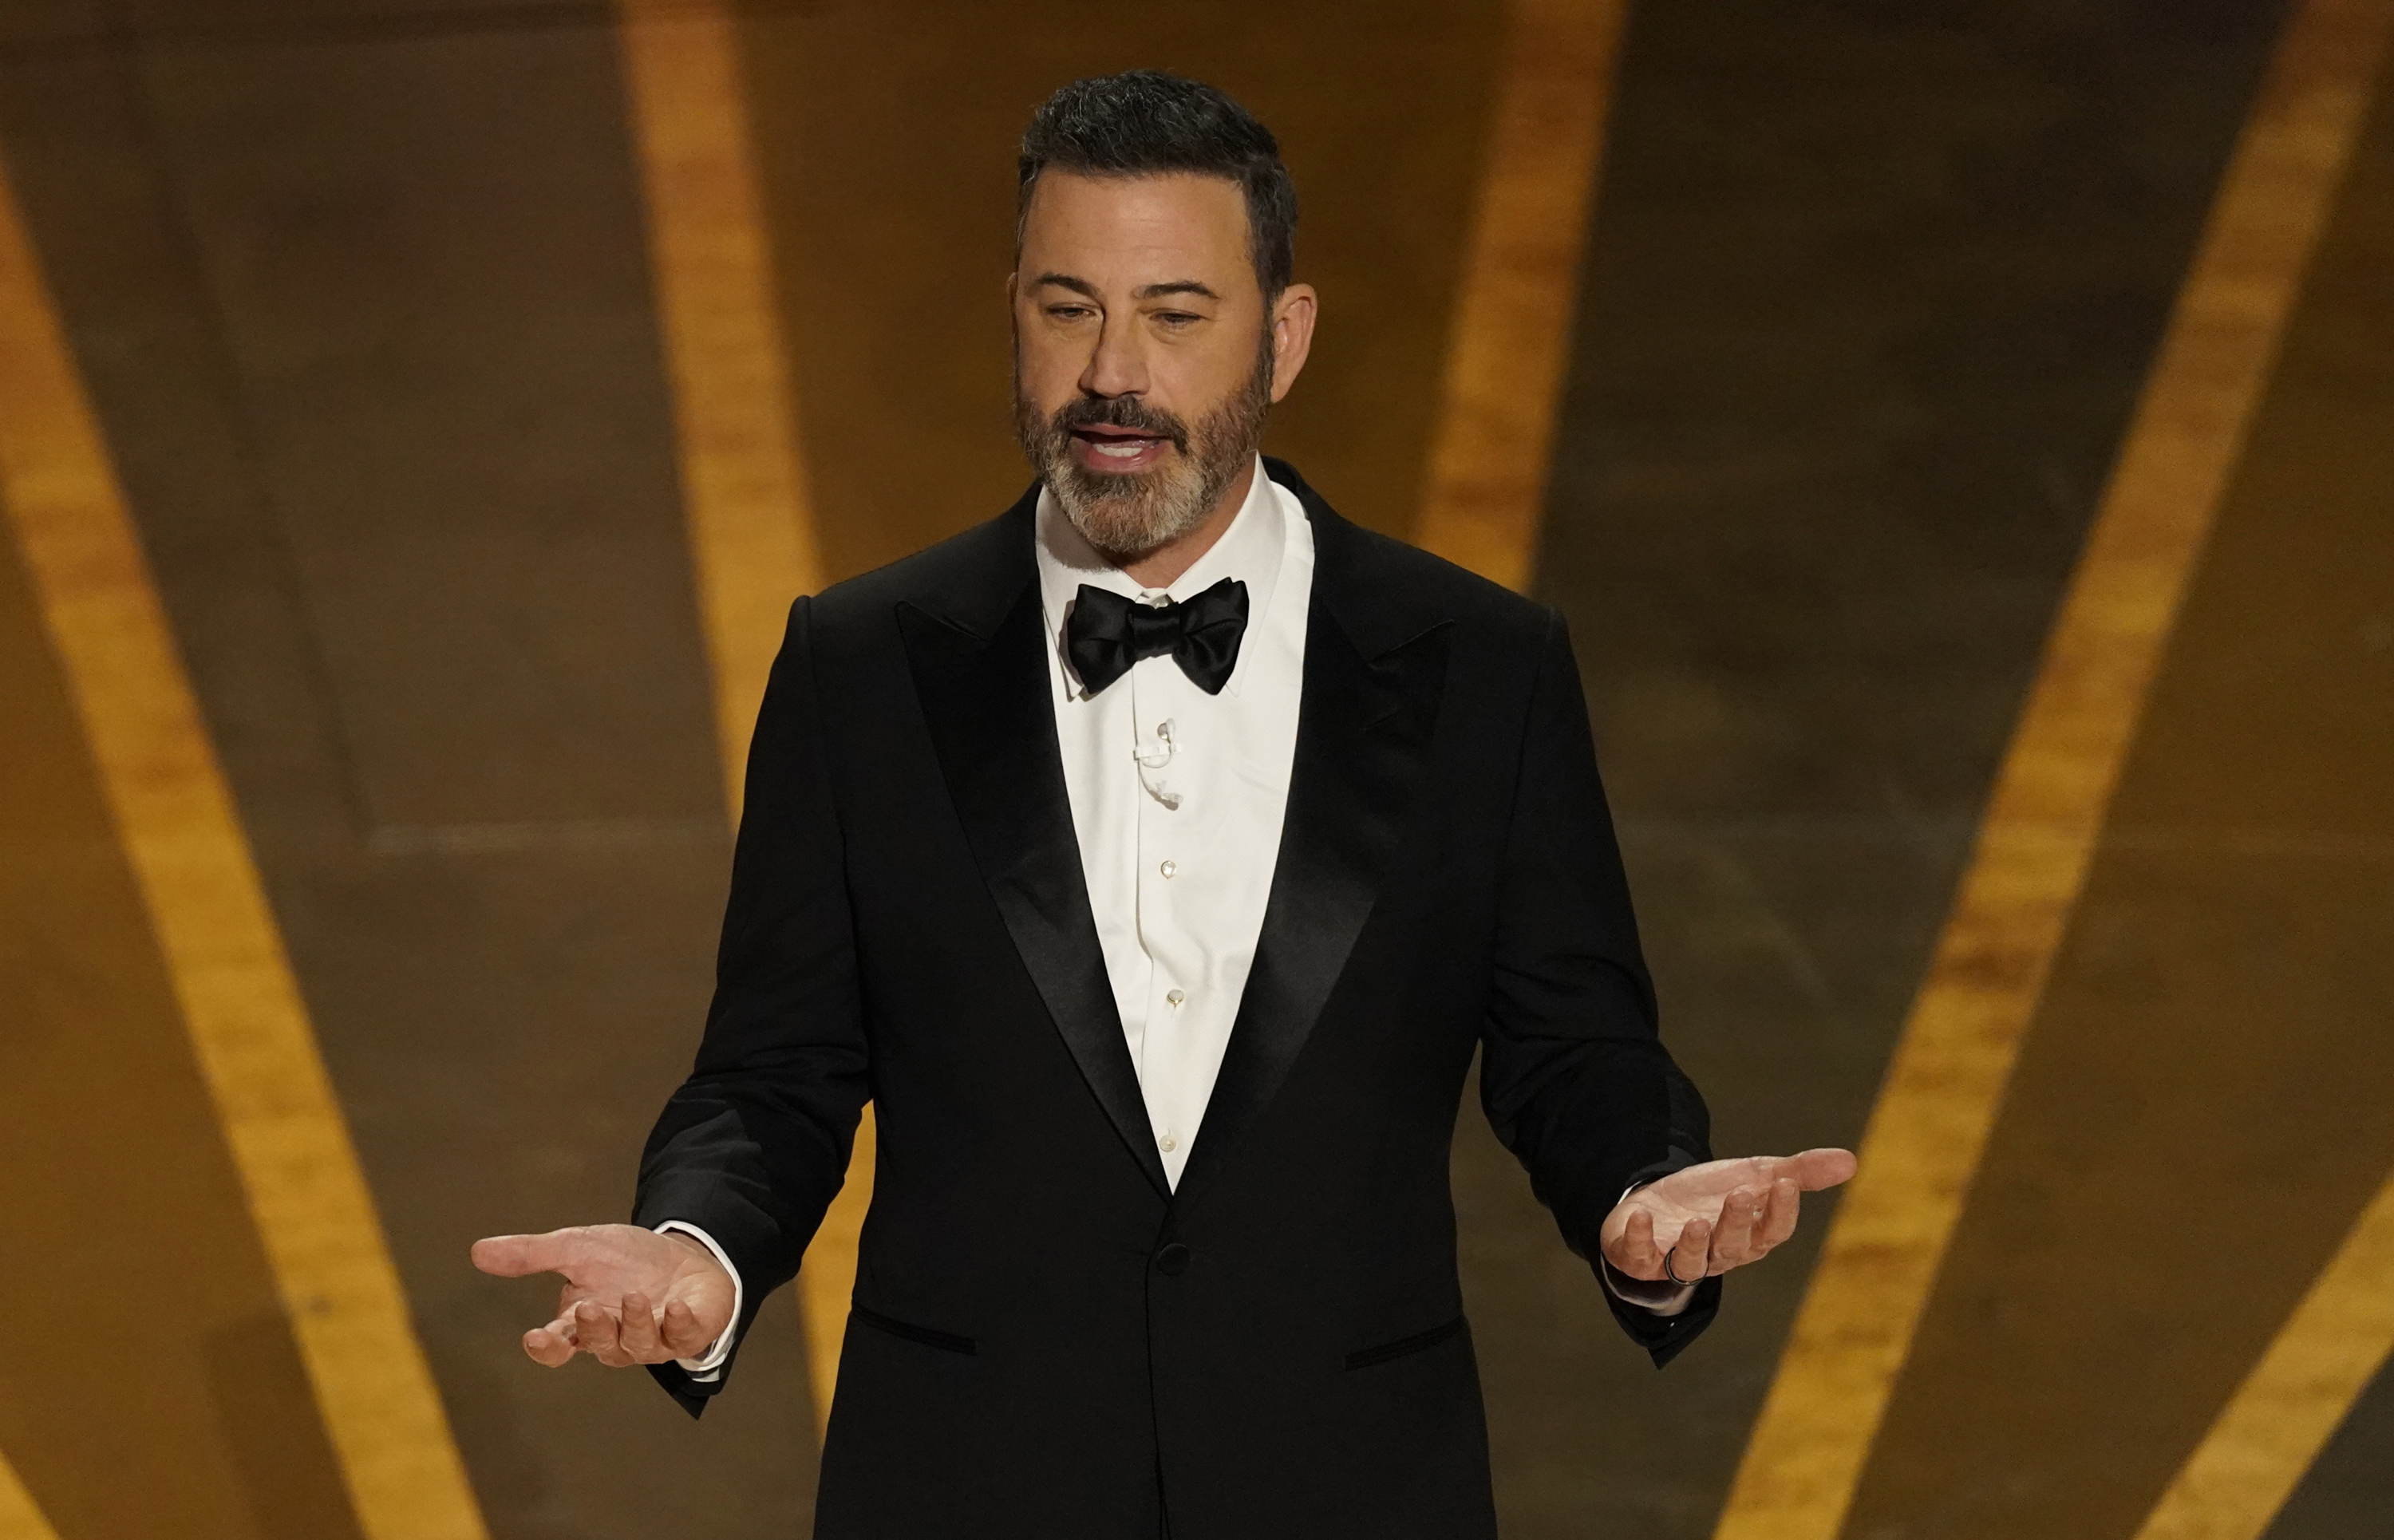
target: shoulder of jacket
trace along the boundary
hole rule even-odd
[[[937,612],[947,612],[1033,573],[1028,520],[1020,504],[1005,513],[876,569],[832,585],[807,599],[812,630],[840,634],[887,626],[901,603]]]
[[[1268,457],[1265,463],[1274,480],[1300,500],[1314,526],[1317,591],[1368,651],[1399,644],[1432,627],[1453,625],[1469,642],[1503,652],[1520,650],[1535,653],[1557,622],[1554,610],[1411,544],[1361,525],[1342,516],[1286,462]]]
[[[1332,580],[1336,591],[1349,597],[1343,609],[1370,611],[1368,618],[1358,615],[1349,625],[1373,633],[1364,641],[1391,646],[1434,627],[1452,626],[1451,644],[1471,650],[1486,658],[1534,667],[1558,623],[1557,611],[1414,546],[1355,525],[1344,524],[1332,542],[1344,571]],[[1368,604],[1356,601],[1368,594]]]

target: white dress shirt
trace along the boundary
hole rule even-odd
[[[1037,504],[1036,558],[1047,629],[1050,685],[1068,797],[1102,954],[1164,1172],[1176,1186],[1198,1131],[1245,990],[1276,866],[1296,736],[1313,568],[1312,530],[1296,496],[1270,480],[1257,462],[1247,496],[1217,543],[1168,587],[1150,590],[1092,549],[1048,493]],[[1083,584],[1150,603],[1186,600],[1226,578],[1246,585],[1248,621],[1231,675],[1219,694],[1206,694],[1169,654],[1142,659],[1100,692],[1085,691],[1065,652],[1065,625]]]

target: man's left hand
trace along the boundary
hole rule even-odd
[[[1794,1234],[1803,1192],[1835,1187],[1854,1176],[1857,1157],[1844,1149],[1816,1149],[1788,1157],[1759,1156],[1708,1162],[1681,1170],[1631,1191],[1611,1210],[1601,1230],[1601,1250],[1611,1266],[1630,1278],[1659,1283],[1671,1279],[1690,1284],[1758,1259]]]

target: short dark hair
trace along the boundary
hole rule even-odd
[[[1049,167],[1087,175],[1133,177],[1181,173],[1219,177],[1238,184],[1244,195],[1254,268],[1269,306],[1292,283],[1297,205],[1294,185],[1271,131],[1235,100],[1216,87],[1164,72],[1143,70],[1075,81],[1056,91],[1036,112],[1021,141],[1019,164],[1018,249],[1035,184]]]

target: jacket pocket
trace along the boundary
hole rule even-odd
[[[851,1306],[851,1312],[858,1321],[888,1335],[922,1345],[963,1355],[977,1355],[977,1346],[974,1338],[902,1322],[861,1306]]]
[[[1347,1369],[1353,1370],[1366,1368],[1433,1348],[1461,1334],[1467,1326],[1465,1317],[1458,1316],[1451,1321],[1427,1331],[1348,1354],[1346,1361]]]

